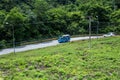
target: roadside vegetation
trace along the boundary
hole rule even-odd
[[[13,44],[12,45],[13,39],[13,29],[14,31],[15,44],[18,45],[22,45],[24,41],[25,43],[28,42],[39,41],[45,39],[51,38],[55,38],[63,34],[77,35],[81,35],[88,34],[88,21],[87,17],[90,16],[92,16],[92,34],[96,34],[96,28],[99,21],[99,34],[101,34],[111,32],[120,33],[120,1],[118,0],[71,0],[18,0],[0,0],[0,49],[5,48],[11,47]]]
[[[93,39],[92,42],[92,48],[90,49],[88,48],[89,42],[88,40],[78,41],[74,42],[70,42],[66,43],[51,47],[23,52],[17,53],[14,55],[13,53],[5,55],[1,55],[0,58],[0,79],[7,80],[119,80],[120,78],[120,36],[116,36],[114,37],[103,38],[97,39]]]

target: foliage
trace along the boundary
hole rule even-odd
[[[31,51],[17,53],[14,55],[13,53],[5,55],[1,55],[0,58],[0,77],[1,79],[10,80],[10,79],[15,80],[41,80],[39,79],[46,80],[48,79],[53,80],[59,80],[57,79],[66,80],[85,80],[83,79],[90,80],[118,80],[119,78],[120,72],[120,49],[120,36],[115,36],[117,37],[113,37],[97,39],[92,40],[92,47],[90,50],[88,47],[88,40],[84,41],[71,42],[59,45],[52,47],[45,48],[43,49],[39,49]]]
[[[6,18],[4,20],[4,24],[5,24],[4,28],[7,30],[8,30],[14,27],[15,31],[15,37],[17,41],[21,39],[23,39],[25,34],[23,34],[23,33],[25,29],[23,25],[24,21],[25,23],[26,18],[24,14],[20,12],[20,9],[15,7],[15,8],[12,9],[9,14],[7,14]],[[11,32],[10,35],[11,36],[12,36]],[[6,22],[7,23],[7,27],[6,24]],[[7,32],[8,32],[8,31],[4,31]],[[9,25],[9,26],[8,27],[8,25]],[[8,29],[6,29],[6,28],[7,28]],[[7,35],[6,34],[6,36],[7,36]],[[9,38],[9,35],[8,36]],[[19,36],[18,37],[18,35],[19,35]]]
[[[99,28],[100,35],[103,31],[105,33],[108,31],[113,31],[118,33],[120,32],[119,25],[120,27],[119,21],[120,23],[119,16],[119,1],[115,0],[70,0],[11,0],[0,0],[0,41],[4,40],[8,43],[10,42],[11,44],[13,34],[13,30],[12,26],[14,27],[15,31],[15,41],[18,42],[27,41],[32,39],[32,40],[36,39],[40,39],[44,37],[51,37],[58,36],[62,34],[79,35],[88,33],[88,21],[85,17],[92,16],[93,22],[92,24],[96,24],[96,25],[93,26],[97,26],[96,22],[97,21],[101,22],[105,22],[107,24],[107,22],[117,24],[115,25],[110,26],[106,25],[101,25],[99,26],[103,28]],[[94,34],[97,32],[93,31],[91,32]],[[97,28],[92,28],[92,30],[95,30]],[[8,23],[10,24],[5,24]]]
[[[115,23],[113,27],[115,28],[115,30],[118,34],[120,31],[120,23],[119,25],[120,21],[120,10],[116,11],[111,14],[111,22]],[[116,27],[114,27],[114,26],[115,26]]]

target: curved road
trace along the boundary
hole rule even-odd
[[[60,42],[59,44],[57,40],[53,40],[53,41],[46,42],[34,44],[24,45],[26,46],[20,46],[15,48],[15,52],[19,52],[31,50],[35,49],[42,48],[50,46],[54,46],[60,44]],[[0,55],[5,54],[11,53],[14,52],[14,48],[6,48],[8,49],[4,49],[0,51]],[[69,41],[73,41],[82,40],[89,39],[88,35],[87,37],[79,37],[71,38],[71,40]],[[97,38],[97,36],[93,36],[90,38]],[[99,38],[101,37],[100,35]]]

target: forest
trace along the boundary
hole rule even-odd
[[[0,48],[5,48],[12,45],[13,37],[14,34],[14,39],[17,45],[17,42],[28,41],[36,39],[37,40],[45,38],[49,38],[57,36],[64,34],[77,35],[88,34],[88,16],[91,16],[92,18],[92,33],[95,34],[96,34],[96,26],[98,25],[100,26],[99,30],[99,34],[101,34],[109,32],[114,32],[118,34],[120,33],[120,1],[118,0],[0,0]],[[10,43],[9,45],[7,44]]]

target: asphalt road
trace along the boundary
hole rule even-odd
[[[31,44],[23,46],[20,46],[15,48],[15,52],[19,52],[31,50],[35,49],[42,48],[50,46],[54,46],[60,44],[60,42],[59,44],[57,40],[52,40],[52,41],[40,43],[35,44]],[[4,49],[0,51],[0,55],[5,54],[11,53],[14,52],[14,48],[6,48],[8,49]],[[71,38],[70,42],[71,41],[73,41],[82,40],[89,39],[88,35],[87,37],[79,37]],[[93,36],[90,38],[97,38],[97,36]],[[101,37],[100,35],[99,38]]]

